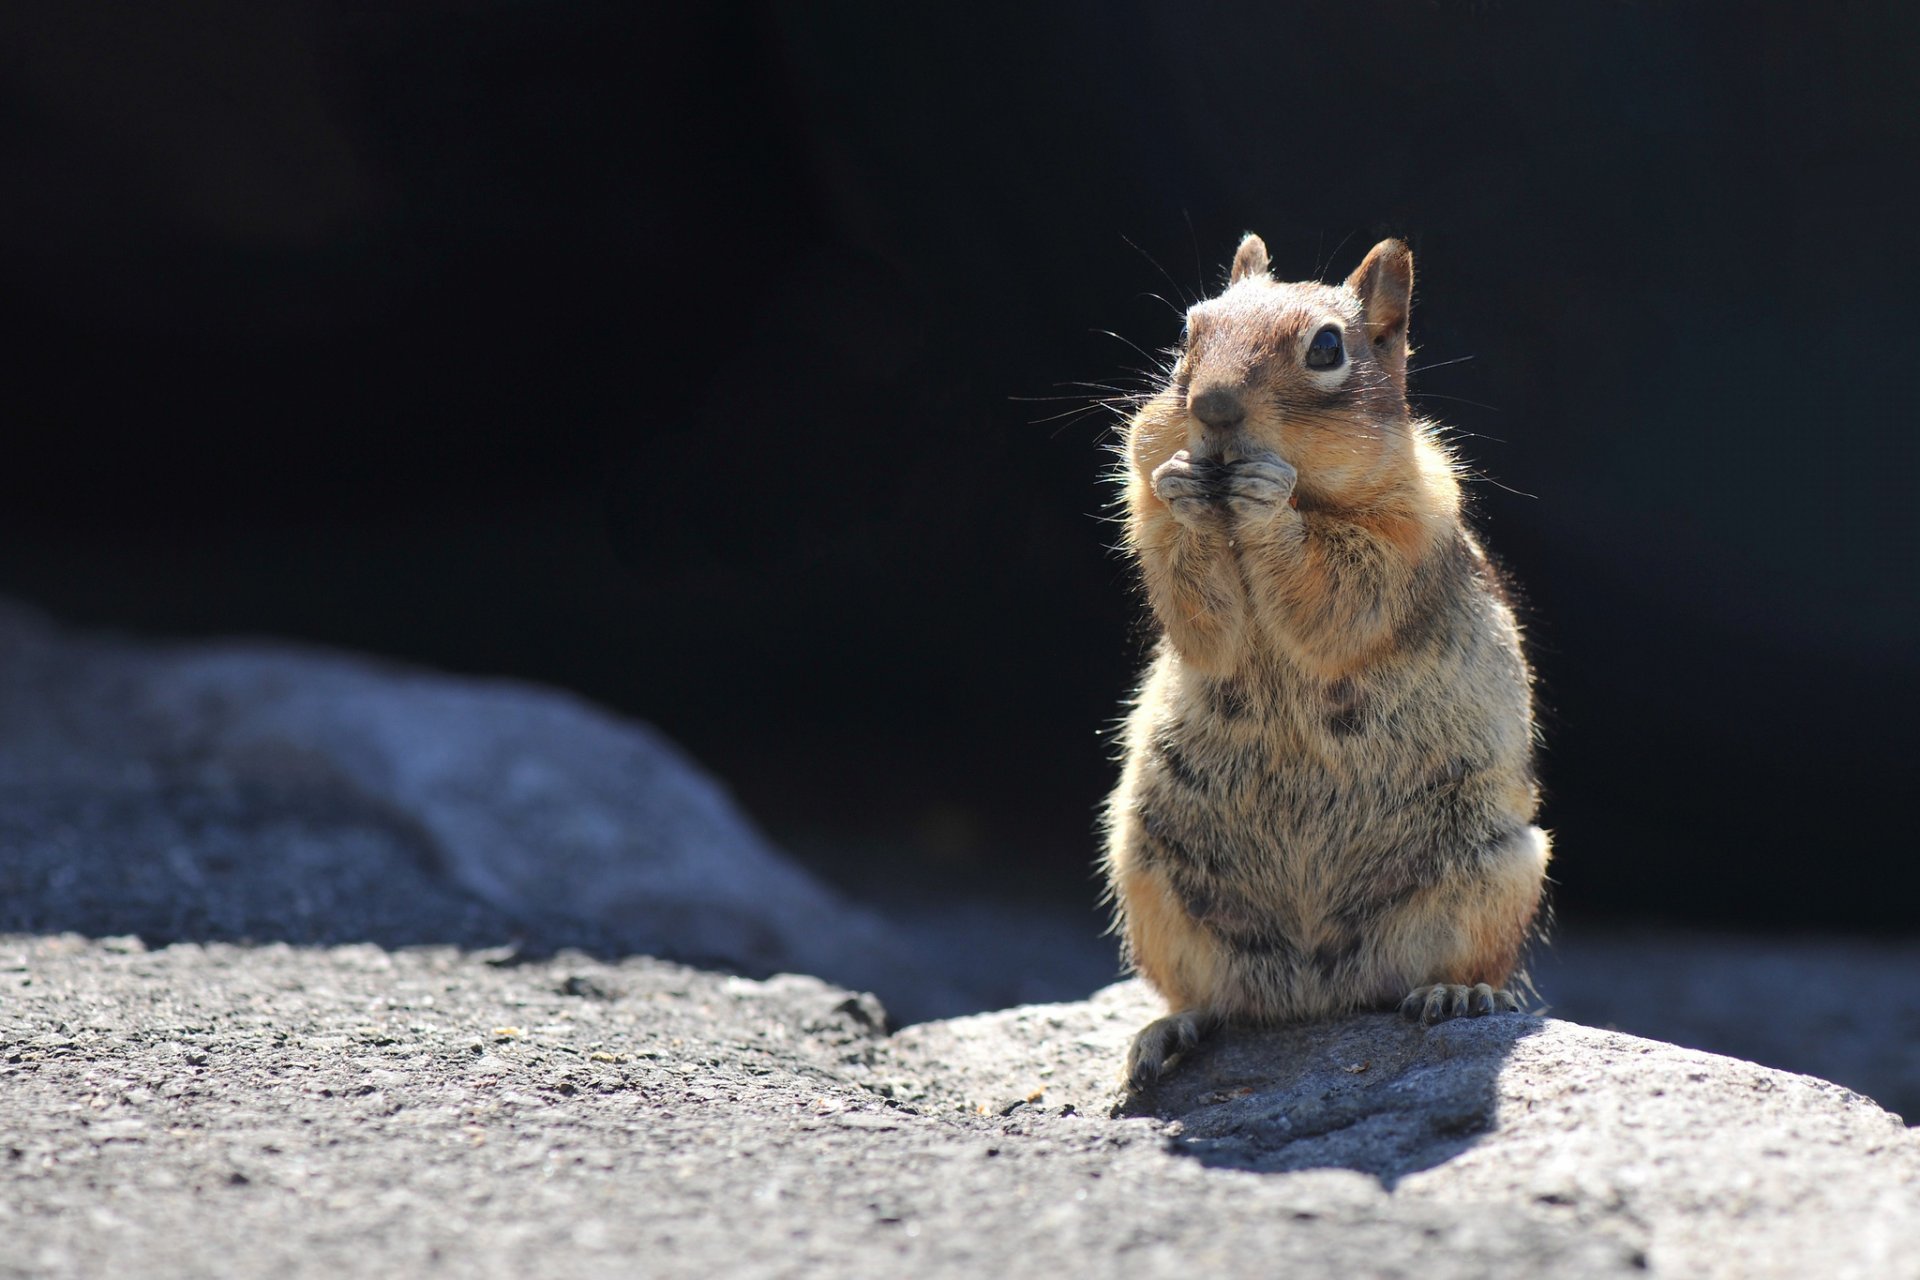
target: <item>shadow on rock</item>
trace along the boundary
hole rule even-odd
[[[1381,1014],[1271,1029],[1234,1029],[1218,1035],[1193,1053],[1151,1091],[1125,1100],[1115,1113],[1172,1120],[1171,1149],[1207,1165],[1271,1173],[1340,1167],[1370,1174],[1390,1189],[1401,1177],[1448,1162],[1497,1127],[1500,1071],[1517,1042],[1542,1030],[1544,1020],[1524,1015],[1497,1015],[1424,1027]]]

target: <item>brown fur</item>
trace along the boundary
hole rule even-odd
[[[1126,724],[1124,774],[1109,804],[1106,868],[1129,960],[1176,1011],[1143,1032],[1134,1049],[1134,1082],[1148,1081],[1204,1029],[1223,1019],[1284,1021],[1394,1004],[1435,984],[1508,984],[1532,929],[1543,889],[1548,839],[1536,826],[1530,679],[1516,625],[1485,555],[1464,524],[1453,460],[1405,400],[1412,256],[1397,240],[1378,245],[1342,287],[1272,281],[1265,246],[1249,235],[1236,253],[1228,289],[1189,311],[1187,338],[1165,386],[1130,420],[1125,437],[1128,541],[1163,636]],[[1307,346],[1329,324],[1340,330],[1344,358],[1333,370],[1308,367]]]

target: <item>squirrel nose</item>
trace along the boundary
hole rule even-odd
[[[1189,408],[1193,416],[1209,427],[1219,430],[1226,430],[1238,426],[1245,417],[1245,408],[1239,392],[1230,387],[1216,385],[1205,389],[1191,397]]]

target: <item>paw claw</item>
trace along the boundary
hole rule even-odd
[[[1431,1026],[1451,1019],[1465,1016],[1478,1017],[1496,1013],[1515,1013],[1521,1011],[1519,1000],[1513,993],[1503,988],[1497,989],[1485,982],[1471,985],[1441,983],[1414,988],[1399,1004],[1399,1014],[1408,1020]]]
[[[1217,465],[1203,461],[1195,462],[1186,450],[1179,450],[1155,469],[1150,477],[1153,493],[1167,504],[1176,520],[1187,525],[1201,524],[1214,515],[1218,484]]]
[[[1244,521],[1263,521],[1272,518],[1283,506],[1287,506],[1297,482],[1297,470],[1273,454],[1263,454],[1243,459],[1228,468],[1224,489],[1226,503],[1237,519]]]
[[[1290,507],[1297,479],[1297,470],[1276,455],[1264,451],[1228,464],[1208,459],[1194,459],[1188,450],[1179,450],[1156,468],[1150,476],[1152,489],[1181,523],[1196,526],[1226,514],[1243,523],[1260,523],[1271,519],[1282,507]]]
[[[1154,1085],[1175,1061],[1198,1045],[1211,1024],[1204,1013],[1190,1010],[1167,1015],[1150,1023],[1137,1034],[1128,1051],[1126,1077],[1129,1091],[1140,1092]]]

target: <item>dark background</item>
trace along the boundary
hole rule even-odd
[[[1081,411],[1108,386],[1125,390],[1178,331],[1177,305],[1217,286],[1239,233],[1261,231],[1282,277],[1343,276],[1381,234],[1407,236],[1418,256],[1416,391],[1480,472],[1478,522],[1525,587],[1550,745],[1544,764],[1562,919],[1913,931],[1920,875],[1907,798],[1915,772],[1916,653],[1913,170],[1920,19],[1822,6],[1222,5],[1076,4],[1005,14],[977,7],[558,4],[69,4],[0,10],[0,313],[7,433],[0,483],[0,587],[75,620],[161,634],[271,633],[558,684],[660,725],[727,780],[777,837],[871,897],[935,891],[1090,904],[1094,811],[1114,772],[1105,739],[1147,635],[1107,514],[1112,415]]]

